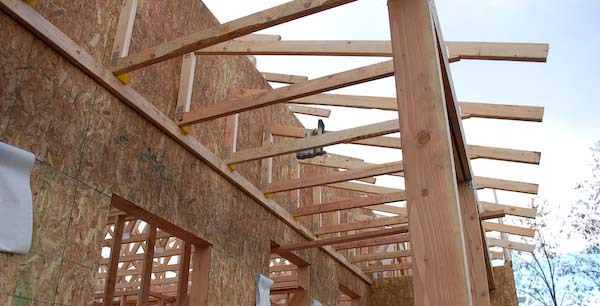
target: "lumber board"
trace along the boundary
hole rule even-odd
[[[138,305],[147,305],[149,300],[150,292],[150,288],[152,279],[153,265],[153,259],[154,257],[157,229],[154,225],[148,224],[149,229],[148,232],[148,237],[146,241],[145,256],[142,265],[140,287],[140,292],[138,296]]]
[[[404,233],[408,233],[408,226],[401,226],[392,228],[359,233],[351,235],[336,237],[321,239],[314,241],[301,242],[299,243],[286,246],[280,246],[276,248],[271,252],[275,253],[288,252],[299,250],[302,250],[315,247],[327,245],[331,245],[366,240],[373,238],[382,237]]]
[[[540,152],[519,150],[491,147],[475,145],[469,145],[468,147],[469,155],[471,159],[478,159],[480,158],[494,160],[514,162],[539,165],[540,161],[541,154]]]
[[[367,254],[356,255],[350,258],[350,261],[353,263],[369,261],[378,260],[398,258],[405,257],[410,257],[412,253],[408,250],[404,250],[402,251],[393,251],[377,253]]]
[[[388,7],[395,67],[396,91],[404,160],[410,233],[411,243],[413,266],[413,291],[416,305],[426,306],[435,305],[472,305],[471,286],[468,273],[467,258],[456,179],[469,179],[470,171],[468,165],[456,166],[463,173],[456,173],[453,151],[454,143],[459,140],[460,126],[448,123],[456,119],[451,117],[458,114],[452,103],[447,104],[448,76],[448,71],[444,71],[436,41],[438,37],[433,24],[430,1],[412,0],[388,0]],[[464,161],[462,155],[457,160]]]
[[[507,180],[498,179],[478,176],[474,178],[475,184],[477,189],[481,189],[486,188],[509,191],[516,192],[531,194],[537,194],[538,192],[539,185],[537,184],[522,182]]]
[[[176,123],[132,88],[122,84],[114,74],[100,63],[85,50],[24,2],[16,0],[0,0],[0,8],[69,61],[124,103],[130,107],[207,165],[218,174],[285,223],[305,238],[309,240],[315,240],[316,236],[299,222],[295,221],[289,212],[273,201],[267,198],[251,183],[238,173],[230,171],[228,165],[197,141],[194,137],[184,134]],[[368,284],[372,283],[371,279],[331,247],[323,247],[324,251]]]
[[[460,105],[461,115],[463,119],[472,118],[478,118],[501,119],[522,121],[542,122],[544,111],[544,107],[527,106],[483,103],[471,102],[461,102]]]
[[[132,35],[136,12],[137,12],[138,0],[125,0],[122,2],[120,14],[118,22],[112,50],[112,59],[113,61],[121,57],[126,57],[129,53],[129,49],[131,41]]]
[[[115,291],[115,287],[118,274],[118,266],[122,243],[122,238],[124,227],[124,217],[126,217],[122,215],[116,216],[114,231],[113,234],[113,240],[111,245],[110,260],[107,272],[107,279],[105,283],[104,293],[106,294],[103,303],[104,306],[111,306],[114,298]]]
[[[300,114],[315,116],[320,117],[327,118],[331,115],[331,110],[327,109],[311,107],[309,107],[301,105],[288,105],[288,107],[293,113]]]
[[[506,240],[491,238],[487,237],[488,244],[489,246],[493,246],[505,248],[515,250],[527,252],[532,253],[536,247],[533,245]]]
[[[296,0],[261,11],[205,30],[199,31],[165,42],[154,47],[148,48],[136,54],[119,59],[116,64],[112,65],[113,72],[117,75],[141,68],[178,56],[242,36],[316,13],[355,1],[355,0]]]
[[[405,192],[401,189],[365,184],[352,182],[343,182],[339,183],[328,184],[327,186],[330,187],[359,192],[369,194],[381,194],[392,193]]]
[[[334,248],[339,251],[342,250],[368,247],[385,245],[408,242],[410,241],[410,234],[401,234],[399,235],[393,235],[391,236],[374,238],[366,240],[350,242],[343,243],[335,245],[334,244]]]
[[[401,149],[400,137],[380,136],[375,137],[345,142],[344,143],[356,144],[363,145],[390,148]],[[299,127],[268,126],[266,126],[265,129],[269,130],[273,135],[278,136],[296,138],[304,138],[306,132],[312,131],[311,129],[307,129]],[[334,131],[326,131],[324,132],[329,133]],[[388,134],[398,132],[394,131]]]
[[[383,265],[379,265],[371,266],[362,270],[366,273],[371,273],[378,272],[391,271],[408,269],[412,268],[412,263],[408,262],[407,263],[389,264]]]
[[[409,219],[405,216],[395,216],[393,217],[376,218],[369,220],[347,223],[328,225],[323,226],[314,232],[316,235],[327,234],[357,230],[387,226],[407,223]]]
[[[484,229],[487,231],[494,231],[511,234],[516,235],[533,238],[535,235],[535,229],[517,226],[503,224],[491,222],[483,222],[482,224]]]
[[[342,210],[366,207],[379,204],[383,204],[396,202],[405,200],[406,196],[405,192],[397,192],[388,194],[374,195],[361,198],[341,200],[325,203],[318,205],[314,205],[298,208],[291,213],[295,217],[305,216]]]
[[[378,63],[319,78],[275,89],[246,96],[239,97],[232,100],[219,103],[189,112],[185,114],[180,126],[187,126],[193,124],[215,119],[232,114],[251,110],[315,94],[389,77],[393,75],[393,61],[385,61],[387,62]]]
[[[304,76],[286,74],[276,73],[265,72],[261,72],[261,73],[266,80],[270,82],[282,83],[287,84],[293,84],[300,83],[304,82],[308,80],[308,77]]]
[[[198,54],[207,55],[282,55],[305,56],[350,56],[373,57],[392,57],[392,49],[390,41],[329,40],[325,41],[303,40],[285,40],[281,41],[267,41],[245,42],[229,41],[196,51]],[[447,41],[446,44],[448,48],[450,60],[454,62],[462,59],[477,60],[503,60],[518,61],[545,62],[548,54],[548,44],[540,43],[510,43],[488,42],[469,42]]]
[[[268,184],[263,190],[264,193],[274,193],[329,184],[353,180],[403,171],[404,167],[402,160],[398,162],[395,162],[372,166],[368,166],[345,171],[337,171],[322,175],[318,175],[313,177],[305,177],[279,182]]]
[[[510,205],[490,203],[491,202],[480,201],[483,207],[486,211],[499,210],[504,210],[505,213],[510,215],[534,219],[537,215],[537,210],[534,208],[530,208],[514,206]]]
[[[175,116],[177,122],[183,120],[183,114],[190,111],[191,107],[191,103],[194,80],[195,71],[196,65],[196,56],[192,53],[187,53],[183,57],[179,82],[177,102]]]
[[[355,140],[369,138],[392,133],[398,129],[398,120],[390,120],[378,123],[334,132],[326,133],[314,137],[295,140],[294,142],[290,142],[267,145],[260,147],[237,152],[230,159],[224,160],[228,164],[234,164],[256,160],[300,151],[314,148],[327,146]]]
[[[544,107],[536,106],[517,105],[474,102],[459,102],[461,119],[480,118],[538,122],[543,121]],[[305,97],[294,99],[287,102],[291,103],[309,105],[317,105],[369,109],[374,109],[390,111],[398,111],[396,98],[390,97],[363,96],[357,95],[327,94],[321,93]],[[255,94],[262,92],[266,92],[269,90],[244,89],[246,90],[240,90],[239,95]]]

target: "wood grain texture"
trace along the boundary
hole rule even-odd
[[[117,75],[131,71],[200,49],[226,41],[283,23],[339,6],[355,0],[296,0],[260,12],[237,19],[221,25],[216,26],[207,30],[197,32],[171,40],[133,55],[122,58],[113,66],[113,72]]]
[[[416,0],[390,0],[388,4],[396,78],[398,108],[402,138],[403,158],[405,162],[406,186],[411,237],[419,237],[411,240],[411,249],[413,253],[413,268],[415,304],[423,306],[436,305],[472,305],[471,288],[468,272],[465,244],[458,199],[457,182],[448,116],[453,110],[446,110],[446,100],[434,28],[428,1]]]

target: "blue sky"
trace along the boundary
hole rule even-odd
[[[522,42],[541,42],[550,44],[548,63],[497,62],[487,61],[462,61],[451,65],[458,100],[465,101],[545,106],[544,123],[530,123],[484,119],[465,119],[465,132],[469,144],[542,151],[542,162],[540,167],[492,161],[474,161],[474,174],[484,176],[540,183],[540,197],[556,205],[555,215],[557,219],[579,195],[572,189],[589,175],[590,148],[600,137],[600,104],[596,100],[596,91],[600,84],[600,61],[597,55],[600,45],[600,1],[512,0],[446,0],[436,2],[445,40],[461,41]],[[282,35],[283,39],[338,40],[390,40],[386,0],[360,0],[350,4],[269,29],[261,32]],[[262,71],[303,75],[313,78],[387,60],[383,58],[281,57],[259,56],[258,69]],[[222,23],[286,2],[281,0],[206,0],[205,2]],[[338,130],[395,118],[398,114],[383,111],[331,108],[332,116],[326,120],[327,129]],[[369,162],[379,163],[401,159],[401,154],[393,150],[366,148],[349,144],[326,148],[330,152],[360,157]],[[395,93],[393,77],[382,80],[338,90],[339,93],[393,97]],[[498,196],[501,203],[525,206],[530,205],[532,197],[499,191]],[[404,183],[395,178],[382,177],[377,179],[379,185],[402,188]],[[308,127],[317,125],[314,117],[300,116],[301,121]],[[577,249],[582,241],[574,241],[564,247],[569,250]],[[491,193],[484,191],[480,193],[480,199],[492,201]]]

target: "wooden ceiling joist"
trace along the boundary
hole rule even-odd
[[[369,261],[388,259],[399,258],[404,257],[408,257],[412,256],[410,250],[404,250],[400,251],[393,251],[377,253],[358,255],[356,255],[350,258],[350,261],[353,263]]]
[[[360,241],[349,242],[338,244],[333,246],[337,251],[349,249],[368,247],[386,245],[408,242],[410,241],[410,234],[401,234],[399,235],[395,235],[384,237],[374,238],[366,240]]]
[[[535,219],[537,215],[537,210],[533,208],[528,208],[501,204],[489,203],[491,202],[480,201],[480,205],[481,204],[485,210],[497,210],[501,209],[505,211],[506,214],[516,216]]]
[[[323,226],[316,230],[315,229],[315,234],[319,235],[326,234],[351,231],[356,230],[360,230],[370,228],[374,228],[393,225],[404,224],[408,222],[408,218],[405,216],[396,216],[390,217],[376,218],[369,220],[347,223],[328,225]]]
[[[300,83],[304,82],[308,80],[308,77],[304,76],[293,75],[276,73],[262,72],[261,73],[263,76],[267,81],[272,82],[287,84],[293,84]]]
[[[376,195],[360,198],[342,200],[316,205],[307,206],[298,208],[291,213],[295,217],[306,216],[315,214],[331,212],[335,211],[366,207],[381,204],[391,203],[406,200],[406,195],[404,191],[399,192]]]
[[[345,171],[337,171],[322,175],[318,175],[313,177],[300,178],[296,179],[268,184],[262,191],[266,193],[273,193],[311,187],[359,179],[368,177],[388,174],[403,171],[404,167],[402,161],[364,167]]]
[[[0,0],[0,8],[42,40],[104,88],[125,104],[129,106],[178,143],[222,177],[277,217],[305,238],[311,240],[316,239],[315,235],[307,228],[295,221],[289,213],[275,202],[265,197],[263,193],[238,173],[230,170],[228,165],[197,141],[194,137],[184,134],[176,123],[132,88],[122,84],[120,80],[85,50],[24,2],[16,0]],[[372,283],[371,279],[339,253],[329,246],[321,248],[329,255],[367,283]],[[338,5],[351,1],[327,1],[318,1],[329,5]],[[303,1],[294,1],[293,4],[307,3]]]
[[[288,105],[288,107],[293,113],[300,114],[315,116],[320,117],[327,118],[331,115],[331,110],[319,108],[309,107],[301,105]]]
[[[351,182],[343,182],[339,183],[328,184],[327,186],[330,187],[359,192],[369,194],[384,194],[404,192],[404,190],[400,189],[366,184]]]
[[[226,102],[204,107],[184,114],[183,121],[180,122],[179,126],[187,126],[193,124],[263,107],[333,90],[359,84],[392,76],[394,73],[392,60],[380,63],[374,64],[327,76],[275,89],[246,96],[242,96]]]
[[[398,129],[398,120],[390,120],[382,122],[334,132],[326,133],[315,137],[300,139],[290,142],[267,145],[260,147],[237,152],[230,159],[224,160],[228,164],[234,164],[256,160],[300,151],[314,148],[327,146],[354,140],[369,138],[388,134],[392,133]]]
[[[504,180],[492,178],[482,177],[474,177],[475,184],[477,189],[487,188],[508,191],[525,193],[534,195],[538,193],[538,189],[539,185],[537,184],[521,182],[508,180]]]
[[[381,272],[388,271],[403,270],[412,268],[412,263],[408,262],[406,263],[393,264],[381,265],[376,265],[363,269],[364,272],[367,273]]]
[[[370,146],[401,149],[400,139],[399,137],[383,136],[379,136],[365,139],[355,140],[344,142],[346,143],[363,145]],[[303,128],[295,127],[271,126],[265,126],[264,128],[270,132],[274,136],[279,136],[297,138],[305,138],[305,133],[313,130]],[[326,131],[326,133],[330,133],[333,131]],[[398,131],[394,131],[390,133],[394,133]]]
[[[157,46],[146,49],[136,54],[120,58],[117,62],[112,64],[112,71],[117,75],[125,73],[163,61],[178,56],[246,35],[258,31],[342,5],[356,0],[296,0],[281,5],[246,16],[214,27],[206,30],[196,32],[168,41]]]
[[[391,41],[302,41],[284,40],[286,41],[256,42],[247,42],[229,41],[196,51],[200,55],[288,55],[311,56],[350,56],[373,57],[392,57]],[[548,44],[522,43],[467,42],[449,42],[445,42],[449,50],[449,57],[451,62],[462,59],[485,60],[503,60],[518,61],[545,62],[548,54]]]
[[[507,240],[492,238],[487,238],[488,244],[488,246],[496,247],[500,247],[510,249],[527,252],[532,253],[535,248],[535,246],[530,244],[515,242]]]
[[[509,225],[497,223],[489,222],[482,222],[483,228],[487,231],[494,231],[511,234],[525,237],[529,237],[533,238],[535,235],[535,229]]]
[[[328,245],[333,245],[352,242],[368,240],[374,238],[400,234],[401,233],[408,233],[408,226],[401,226],[387,229],[364,232],[356,234],[338,237],[328,238],[312,241],[302,242],[286,246],[280,246],[272,250],[272,253],[276,253],[278,254],[282,253]]]
[[[523,163],[532,164],[539,164],[541,155],[541,152],[500,148],[475,145],[468,145],[469,158],[474,159],[485,159]],[[357,144],[389,148],[401,149],[401,141],[400,137],[379,136],[374,138],[351,142]],[[275,136],[297,138],[303,138],[305,133],[311,130],[297,127],[267,126],[264,128],[268,130]],[[314,158],[298,161],[302,163],[319,163],[325,166],[337,168],[352,169],[352,163],[356,167],[370,165],[367,163],[361,164],[355,161],[347,166],[339,166],[340,159],[331,159],[326,155],[322,155]],[[378,140],[376,142],[369,140]],[[325,162],[326,159],[330,162]]]

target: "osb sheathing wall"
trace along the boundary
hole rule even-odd
[[[369,306],[414,306],[412,275],[394,278],[380,279],[374,281],[369,299]],[[518,306],[514,277],[511,263],[510,262],[503,266],[494,267],[493,269],[496,288],[495,290],[490,291],[490,302],[492,306]]]
[[[91,300],[101,241],[101,229],[105,225],[112,192],[119,195],[213,244],[209,300],[210,305],[253,305],[255,297],[255,278],[257,273],[268,274],[270,239],[282,244],[304,240],[301,236],[243,194],[139,115],[126,106],[6,15],[0,13],[0,141],[34,152],[36,159],[31,180],[34,210],[34,232],[31,252],[26,255],[0,254],[0,305],[85,305]],[[121,3],[120,0],[77,1],[67,0],[38,1],[35,9],[107,66]],[[131,54],[166,40],[215,25],[217,21],[200,1],[157,1],[141,0],[138,8],[131,49]],[[242,88],[268,88],[268,85],[245,57],[198,57],[194,89],[193,108],[225,100],[229,93]],[[311,283],[313,296],[325,305],[337,305],[338,282],[364,296],[360,304],[366,305],[368,285],[320,250],[313,249],[299,253],[312,265]],[[130,74],[132,86],[170,117],[174,112],[181,59],[173,59]],[[241,150],[262,145],[262,132],[257,124],[298,125],[297,120],[281,105],[240,114],[238,147]],[[224,119],[192,127],[193,134],[212,151],[222,156]],[[259,161],[238,166],[238,170],[255,184],[259,183]],[[276,159],[274,178],[290,179],[289,156]],[[289,209],[289,194],[283,193],[275,198]],[[305,206],[312,199],[308,189],[302,191]],[[301,175],[315,174],[315,168],[305,168]],[[324,199],[331,198],[333,190],[325,190]],[[338,192],[340,197],[353,197],[350,192]]]

